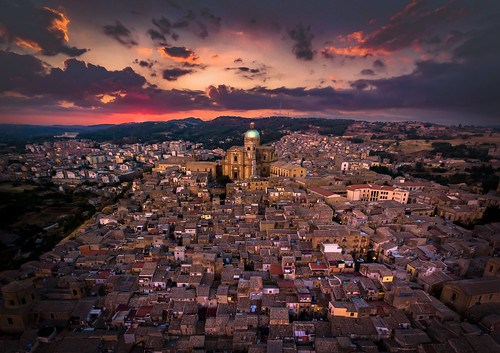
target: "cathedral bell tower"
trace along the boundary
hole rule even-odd
[[[257,169],[256,150],[260,143],[260,136],[259,132],[255,129],[253,121],[250,125],[250,130],[247,131],[244,136],[244,140],[245,160],[249,162],[245,167],[245,176],[248,178],[257,177]]]

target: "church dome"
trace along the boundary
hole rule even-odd
[[[249,138],[256,139],[260,139],[260,135],[258,131],[254,129],[254,123],[251,123],[250,126],[250,130],[247,131],[244,136],[245,139]]]

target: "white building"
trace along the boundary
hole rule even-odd
[[[368,184],[357,184],[355,185],[351,185],[346,187],[347,193],[347,198],[352,201],[379,201],[392,200],[404,204],[408,203],[409,191],[397,188],[390,186],[384,186]]]

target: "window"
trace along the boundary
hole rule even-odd
[[[76,289],[73,289],[73,294],[75,297],[78,293]]]
[[[31,297],[34,301],[35,297],[35,296],[32,292]]]
[[[21,298],[21,302],[22,304],[26,304],[26,299],[25,298]]]
[[[9,317],[8,319],[7,317],[7,320],[9,325],[13,325],[13,319]]]
[[[451,297],[451,299],[453,302],[456,298],[456,293],[453,293]]]
[[[51,313],[50,316],[53,320],[55,317],[54,313]]]
[[[16,303],[12,300],[9,300],[9,304],[12,306],[16,305],[14,304]]]
[[[235,155],[233,159],[234,162],[237,162],[238,161],[238,157]]]

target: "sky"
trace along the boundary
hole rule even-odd
[[[500,0],[383,0],[308,0],[197,1],[193,0],[98,0],[62,0],[56,1],[0,0],[0,123],[51,124],[82,124],[87,125],[177,119],[191,117],[211,119],[224,114],[256,118],[267,116],[346,118],[373,121],[427,121],[444,124],[500,125]]]

